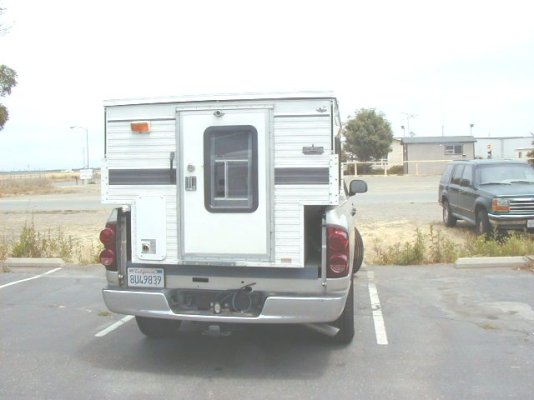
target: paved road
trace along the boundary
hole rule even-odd
[[[372,235],[378,225],[388,224],[388,232],[378,232],[379,237],[387,237],[391,232],[395,236],[387,238],[391,241],[399,241],[412,239],[416,227],[428,228],[431,224],[441,226],[442,210],[437,201],[439,180],[440,176],[365,176],[353,178],[365,180],[368,184],[368,193],[358,194],[356,198],[358,223],[363,225],[361,230],[364,234],[364,240]],[[402,237],[401,232],[392,228],[391,224],[397,224],[399,229],[405,228],[405,232],[410,232],[410,237]],[[372,249],[372,243],[367,243],[367,249]]]
[[[353,178],[365,180],[368,184],[369,192],[358,196],[358,202],[363,205],[368,205],[400,203],[408,204],[425,203],[436,205],[439,176],[365,176]],[[89,187],[90,191],[85,190],[79,193],[56,194],[25,196],[0,198],[0,212],[5,211],[59,210],[92,210],[106,208],[101,203],[100,193],[97,187]]]
[[[456,270],[449,266],[427,267],[372,267],[359,273],[355,282],[355,314],[357,330],[354,342],[346,348],[329,344],[316,333],[302,327],[247,327],[227,337],[202,336],[195,326],[186,325],[182,334],[175,340],[148,340],[140,333],[132,319],[111,331],[105,329],[124,318],[120,315],[106,315],[99,291],[105,285],[102,267],[68,267],[31,280],[20,281],[38,276],[47,270],[29,269],[0,274],[0,366],[0,399],[158,399],[167,398],[206,399],[326,399],[530,399],[534,390],[534,273],[501,269]],[[383,329],[380,321],[380,311],[383,316]]]
[[[436,175],[426,176],[415,176],[411,175],[401,176],[385,176],[379,175],[375,176],[369,175],[370,176],[352,177],[354,179],[362,179],[366,181],[368,185],[368,192],[364,194],[358,195],[358,202],[363,205],[372,204],[421,204],[428,203],[434,206],[437,204],[438,188],[440,177]]]
[[[437,191],[439,176],[365,176],[353,178],[366,180],[370,189],[367,193],[358,195],[358,203],[362,205],[369,205],[414,204],[422,203],[429,204],[435,207],[437,203]],[[85,190],[79,193],[53,194],[0,198],[0,212],[13,211],[24,211],[79,210],[93,210],[107,208],[101,204],[100,192],[97,187],[89,187],[90,191]]]
[[[74,211],[83,210],[96,210],[106,208],[101,204],[100,193],[81,194],[70,193],[68,194],[54,194],[34,196],[25,196],[0,198],[0,212],[22,212],[43,211],[70,210]]]

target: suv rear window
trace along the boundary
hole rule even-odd
[[[440,183],[448,183],[450,179],[451,174],[453,167],[453,165],[452,164],[448,164],[445,169],[441,178]]]
[[[463,163],[459,165],[455,165],[454,171],[452,176],[451,183],[459,185],[461,181],[464,167]]]

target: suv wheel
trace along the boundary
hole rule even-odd
[[[482,208],[477,211],[476,218],[476,233],[480,235],[485,234],[491,231],[491,224],[490,224],[487,212],[485,209]]]
[[[446,226],[451,227],[455,226],[457,221],[457,219],[451,214],[450,210],[450,206],[447,200],[444,200],[442,204],[443,206],[443,221]]]

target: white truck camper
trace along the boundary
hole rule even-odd
[[[102,290],[105,303],[111,311],[135,316],[140,329],[146,336],[166,336],[176,331],[182,321],[192,321],[216,327],[240,323],[306,323],[342,343],[350,342],[354,334],[353,275],[360,267],[363,257],[363,242],[355,226],[355,194],[367,191],[366,183],[357,179],[345,185],[339,163],[341,126],[336,98],[330,93],[306,93],[291,94],[245,94],[110,101],[105,102],[105,161],[102,170],[102,203],[116,205],[100,237],[105,249],[99,258],[106,269],[107,287]]]

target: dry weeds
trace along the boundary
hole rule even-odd
[[[51,180],[44,177],[39,177],[35,178],[16,178],[0,179],[0,197],[15,196],[24,195],[47,194],[57,192],[57,189],[53,187]]]

